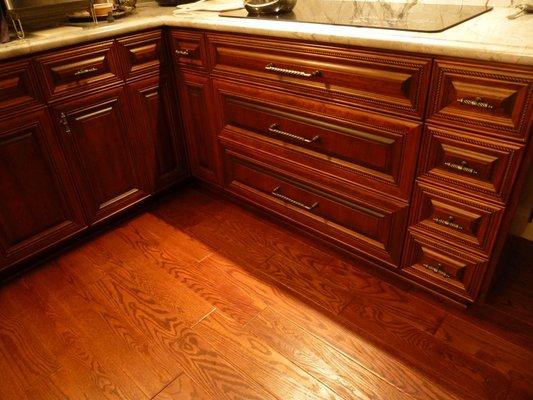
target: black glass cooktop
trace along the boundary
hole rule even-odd
[[[425,32],[437,32],[442,31],[491,10],[493,7],[444,4],[419,4],[416,0],[406,3],[385,2],[381,1],[323,0],[299,0],[291,13],[276,15],[249,15],[246,10],[229,11],[219,14],[224,17],[274,20],[365,27],[390,29]]]

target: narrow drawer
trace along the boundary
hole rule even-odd
[[[159,30],[153,32],[143,33],[119,39],[117,41],[121,50],[123,70],[126,78],[137,76],[147,72],[158,71],[161,63],[164,63],[163,54],[162,32]]]
[[[41,101],[39,92],[32,77],[30,60],[26,59],[10,63],[2,63],[0,66],[0,114],[4,114],[12,111],[17,108],[25,108],[29,106],[39,104]]]
[[[419,174],[422,181],[436,182],[460,189],[467,189],[468,193],[483,198],[490,197],[501,202],[506,201],[512,188],[512,183],[525,146],[488,139],[471,134],[428,126],[425,133],[421,151],[422,157]]]
[[[352,50],[339,47],[291,43],[269,39],[217,34],[208,34],[209,45],[214,72],[221,76],[234,75],[253,82],[274,82],[285,87],[300,91],[304,89],[307,94],[344,102],[351,105],[357,104],[376,110],[388,111],[403,116],[422,118],[427,90],[429,85],[430,59],[415,56],[403,57],[401,55]]]
[[[428,118],[432,121],[452,124],[453,126],[462,125],[468,128],[484,128],[493,134],[509,138],[525,140],[529,133],[532,122],[533,71],[521,71],[516,68],[512,70],[471,64],[443,61],[436,61],[434,68],[431,101]]]
[[[207,69],[207,52],[205,40],[203,33],[181,30],[171,30],[171,46],[172,54],[176,63],[183,67],[203,70]]]
[[[47,98],[51,99],[79,93],[80,91],[90,89],[100,85],[121,82],[118,56],[114,50],[112,40],[95,44],[73,48],[48,54],[36,58],[37,68],[45,88]]]
[[[429,288],[461,301],[471,302],[475,299],[480,287],[486,268],[486,261],[459,249],[440,243],[427,237],[409,232],[407,236],[403,273],[419,283]]]
[[[419,183],[415,191],[411,209],[410,228],[435,235],[442,240],[447,240],[458,246],[466,245],[486,256],[490,253],[493,244],[496,237],[504,209],[499,207],[464,196],[459,196],[450,191]]]
[[[371,257],[386,265],[395,267],[399,265],[406,221],[407,206],[400,206],[381,198],[367,196],[353,197],[349,198],[325,191],[313,185],[313,183],[288,173],[284,166],[272,166],[233,149],[224,148],[224,165],[225,185],[228,191],[296,224],[367,257]]]
[[[410,196],[416,165],[421,127],[421,123],[402,120],[377,114],[288,94],[281,91],[268,90],[215,79],[214,86],[222,123],[218,129],[219,135],[237,141],[247,142],[253,147],[260,148],[306,166],[339,178],[344,186],[351,182],[407,200]]]

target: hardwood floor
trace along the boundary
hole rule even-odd
[[[436,303],[412,290],[392,285],[325,248],[315,247],[309,240],[194,187],[167,198],[140,215],[0,287],[0,399],[174,399],[280,399],[420,399],[533,399],[532,277],[529,258],[513,257],[512,278],[498,286],[488,304],[474,315]],[[505,323],[498,322],[501,315],[505,315]]]

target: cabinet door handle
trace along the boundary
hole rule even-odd
[[[70,135],[72,133],[66,116],[63,112],[60,114],[59,123],[64,127],[65,133]]]
[[[307,211],[310,211],[316,208],[318,208],[319,204],[320,203],[316,202],[309,206],[286,196],[281,193],[281,187],[277,186],[271,193],[274,197],[278,198],[298,207],[299,207]]]
[[[265,70],[271,72],[275,72],[284,75],[300,77],[306,78],[310,78],[320,76],[321,72],[318,70],[312,71],[314,72],[309,73],[302,71],[288,69],[277,67],[271,63],[265,66]]]
[[[448,216],[447,219],[435,218],[433,218],[433,221],[438,224],[441,225],[453,228],[459,231],[463,231],[464,230],[463,226],[459,225],[453,221],[455,220],[453,216]]]
[[[446,162],[444,163],[447,167],[463,172],[467,173],[471,175],[478,175],[478,171],[477,170],[473,168],[468,166],[468,162],[464,160],[462,160],[459,164],[451,162]]]
[[[480,108],[489,109],[493,109],[494,107],[493,105],[484,100],[480,97],[477,97],[473,99],[471,98],[461,98],[457,99],[457,102],[464,105],[468,105]]]
[[[78,77],[86,74],[98,71],[98,68],[94,67],[90,67],[92,68],[87,68],[81,69],[75,72],[74,75]]]
[[[422,263],[423,267],[442,276],[447,279],[451,278],[451,275],[442,269],[442,264],[440,263],[438,263],[435,265],[428,263]]]
[[[321,138],[317,135],[310,139],[306,138],[283,131],[278,129],[279,128],[278,124],[274,123],[268,129],[269,132],[275,134],[282,136],[301,142],[308,144],[318,141]]]
[[[183,50],[181,49],[177,49],[174,51],[176,55],[187,57],[190,57],[192,54],[193,53],[189,50],[187,49]]]

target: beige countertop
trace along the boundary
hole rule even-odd
[[[166,26],[205,29],[218,31],[247,33],[336,44],[342,44],[374,48],[405,51],[436,55],[462,57],[472,59],[502,62],[525,65],[533,65],[533,14],[526,15],[514,20],[505,19],[514,10],[504,7],[496,7],[489,12],[441,32],[435,33],[424,33],[407,31],[276,21],[239,19],[220,17],[218,13],[201,11],[173,15],[174,8],[160,7],[155,3],[141,3],[133,15],[117,20],[113,23],[101,22],[98,26],[80,27],[64,27],[49,31],[32,33],[25,40],[17,40],[0,45],[0,59],[16,57],[65,46],[113,37],[146,29]]]

